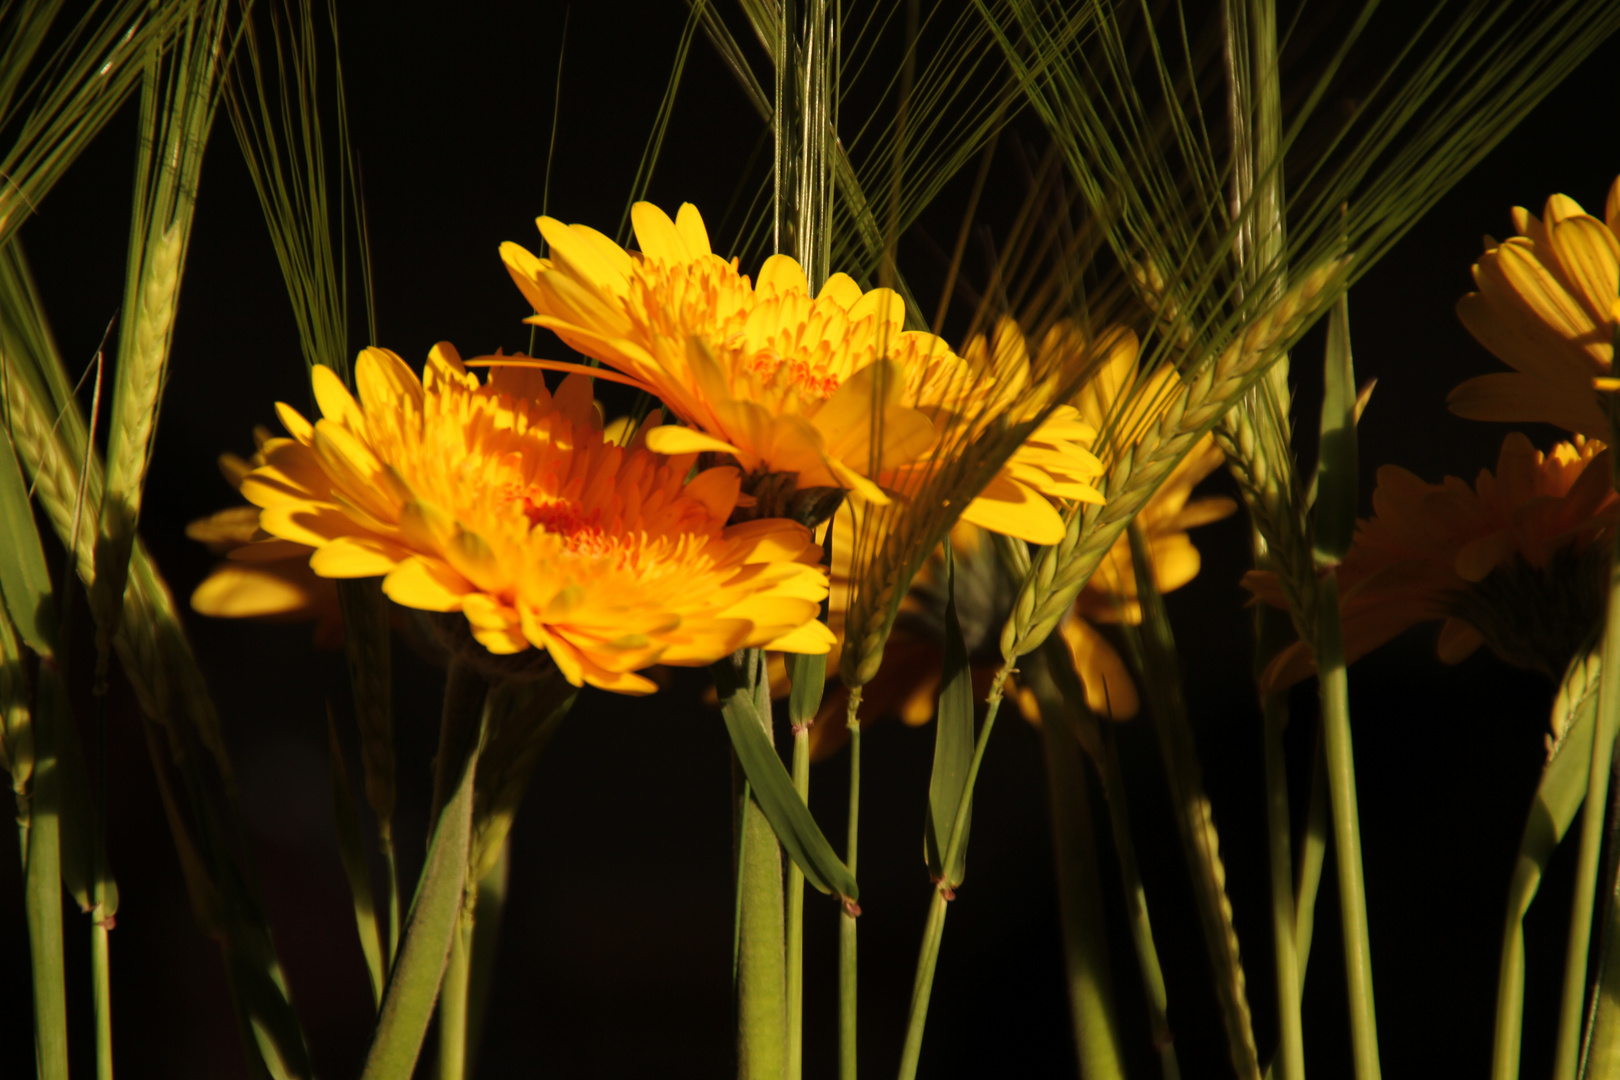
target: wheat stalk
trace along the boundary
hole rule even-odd
[[[1102,505],[1088,504],[1071,513],[1064,541],[1042,551],[1026,577],[1002,636],[1002,654],[1009,665],[1041,644],[1066,613],[1107,552],[1181,459],[1252,386],[1344,285],[1351,261],[1347,256],[1328,261],[1304,277],[1233,339],[1212,363],[1207,362],[1136,442],[1115,459],[1104,480],[1096,484],[1108,500]]]

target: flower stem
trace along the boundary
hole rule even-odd
[[[857,916],[846,907],[840,913],[840,981],[839,986],[840,1080],[856,1080],[858,1071],[857,1042]],[[855,687],[849,691],[846,721],[850,740],[850,787],[846,851],[846,863],[852,875],[857,873],[860,792],[861,734],[857,713],[861,699],[861,687]]]
[[[472,922],[464,908],[452,939],[448,962],[439,994],[439,1045],[438,1080],[464,1080],[466,1070],[471,941],[473,929]]]
[[[1080,741],[1075,737],[1073,712],[1084,699],[1075,678],[1067,645],[1055,636],[1025,661],[1025,683],[1034,690],[1040,707],[1043,756],[1045,760],[1062,931],[1073,1029],[1081,1076],[1091,1080],[1123,1076],[1123,1064],[1115,1012],[1089,784]],[[1161,1010],[1153,1016],[1155,1043],[1159,1043]],[[1070,672],[1060,672],[1063,664],[1070,665]],[[1163,995],[1162,978],[1156,989]]]
[[[1569,935],[1553,1077],[1557,1080],[1572,1080],[1576,1076],[1587,987],[1588,957],[1608,794],[1611,755],[1620,707],[1620,680],[1610,675],[1620,671],[1620,568],[1620,543],[1611,558],[1610,585],[1604,632],[1601,681],[1582,820],[1581,842]]]
[[[1326,850],[1329,825],[1327,763],[1324,731],[1318,728],[1305,829],[1301,842],[1300,856],[1295,867],[1294,900],[1296,923],[1296,951],[1301,987],[1306,976],[1314,932],[1314,915]]]
[[[1282,732],[1288,720],[1286,698],[1279,694],[1266,694],[1262,699],[1272,911],[1272,926],[1278,996],[1279,1043],[1271,1074],[1278,1080],[1302,1080],[1305,1074],[1301,1009],[1301,987],[1291,848],[1291,826]]]
[[[1380,1074],[1363,869],[1361,851],[1346,671],[1343,657],[1336,573],[1330,571],[1322,580],[1317,656],[1336,862],[1338,872],[1354,1064],[1356,1080],[1379,1080]]]
[[[899,1074],[900,1080],[914,1080],[918,1066],[932,984],[945,923],[946,905],[953,893],[943,878],[935,887],[916,972],[910,1014]],[[963,843],[972,802],[972,794],[988,740],[1002,700],[1004,684],[1012,672],[1012,661],[1005,661],[994,677],[987,699],[987,712],[976,742],[961,800],[941,862],[942,867],[955,867]]]
[[[756,800],[751,796],[741,801],[740,854],[737,985],[738,1073],[740,1080],[783,1080],[786,1074],[787,1022],[784,907],[782,853],[775,833]],[[762,652],[752,649],[742,652],[738,666],[754,698],[760,720],[770,735],[771,708]]]
[[[800,1080],[802,1073],[803,1032],[803,928],[805,889],[804,875],[797,863],[790,860],[788,866],[786,908],[787,1077],[791,1080]],[[794,730],[793,773],[794,786],[801,799],[808,801],[809,775],[809,729]]]
[[[61,715],[54,702],[46,702],[47,695],[65,693],[42,665],[38,706],[33,713],[35,759],[25,868],[25,904],[31,959],[37,1076],[42,1080],[65,1080],[69,1077],[62,929],[62,879],[61,875],[57,720]]]
[[[91,963],[97,1080],[112,1080],[114,1074],[111,1013],[110,962],[106,846],[107,771],[107,700],[104,667],[108,659],[104,651],[100,656],[95,699],[96,733],[96,792],[92,810],[92,842],[93,874],[91,922]]]
[[[1145,893],[1133,842],[1124,788],[1124,781],[1112,728],[1108,722],[1100,724],[1103,753],[1099,764],[1135,949],[1149,1012],[1151,1037],[1159,1055],[1163,1080],[1180,1080],[1179,1064],[1168,1019],[1167,993],[1153,935]]]

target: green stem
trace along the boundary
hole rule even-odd
[[[857,913],[845,905],[840,916],[840,981],[839,986],[840,1080],[856,1080],[858,1071],[857,1038]],[[857,871],[860,790],[861,731],[857,713],[861,699],[861,686],[849,690],[846,722],[850,740],[850,789],[845,862],[853,876]]]
[[[470,984],[470,959],[473,922],[464,908],[454,934],[439,996],[439,1043],[438,1080],[463,1080],[466,1070],[468,1039],[468,996]]]
[[[478,883],[474,912],[468,1003],[466,1072],[476,1076],[476,1064],[493,988],[500,934],[509,887],[510,839],[503,842],[497,862]]]
[[[1581,843],[1569,933],[1553,1080],[1574,1080],[1577,1069],[1588,977],[1587,961],[1596,896],[1609,783],[1611,754],[1620,707],[1620,679],[1605,676],[1601,681],[1582,820]],[[1611,559],[1610,584],[1603,643],[1602,670],[1606,676],[1620,670],[1620,574],[1620,544],[1616,545]]]
[[[1380,1075],[1367,916],[1348,699],[1347,676],[1343,657],[1336,573],[1329,572],[1322,581],[1317,656],[1334,843],[1338,873],[1355,1076],[1359,1080],[1378,1080]]]
[[[103,902],[99,900],[92,914],[92,946],[91,950],[94,1008],[96,1028],[96,1056],[98,1080],[111,1080],[113,1072],[109,938],[108,927],[98,914]]]
[[[935,887],[916,972],[908,1024],[899,1074],[900,1080],[914,1080],[918,1065],[934,974],[944,928],[946,904],[955,894],[942,879]],[[940,865],[947,868],[956,866],[972,804],[972,795],[985,750],[1002,700],[1004,684],[1012,672],[1012,661],[1006,661],[995,675],[987,699],[987,713],[976,742],[961,800]]]
[[[1318,728],[1305,831],[1301,839],[1301,849],[1295,872],[1296,949],[1301,987],[1307,971],[1314,931],[1314,913],[1326,854],[1329,820],[1326,745],[1323,729]]]
[[[803,926],[805,887],[803,871],[790,859],[788,867],[786,910],[787,1077],[791,1080],[800,1080],[802,1073],[803,1034]],[[796,728],[794,732],[793,771],[794,786],[801,799],[808,801],[809,775],[809,734],[807,728]]]
[[[59,714],[52,703],[41,700],[33,713],[35,757],[25,880],[25,905],[29,936],[34,1008],[37,1073],[39,1080],[69,1080],[62,925],[62,884],[60,854],[59,786],[55,719]],[[63,691],[41,666],[40,698]]]
[[[395,849],[392,835],[390,830],[379,835],[379,843],[384,863],[384,886],[385,894],[384,906],[387,911],[387,923],[385,939],[387,943],[385,965],[390,971],[398,954],[400,929],[402,924],[400,900],[401,893]]]
[[[1179,1063],[1168,1021],[1167,993],[1150,921],[1145,892],[1135,851],[1124,787],[1124,779],[1111,724],[1100,724],[1103,752],[1100,769],[1133,939],[1149,1013],[1151,1038],[1158,1053],[1164,1080],[1180,1080]]]
[[[1053,636],[1043,648],[1026,660],[1027,682],[1035,690],[1041,709],[1041,734],[1049,796],[1055,862],[1073,1031],[1081,1074],[1087,1080],[1124,1076],[1111,979],[1093,819],[1085,761],[1072,725],[1074,702],[1083,702],[1083,695],[1062,693],[1054,679],[1058,671],[1039,670],[1073,663],[1062,640]]]
[[[1286,697],[1271,693],[1262,698],[1273,934],[1278,1000],[1279,1043],[1271,1074],[1279,1080],[1302,1080],[1305,1074],[1301,1009],[1301,982],[1291,849],[1291,826],[1282,732],[1288,720]]]
[[[95,1028],[96,1072],[98,1080],[112,1080],[114,1074],[111,1011],[109,920],[107,914],[106,810],[107,806],[107,690],[105,674],[108,657],[104,647],[99,657],[96,684],[96,792],[92,810],[93,905],[90,913],[91,931],[91,963]]]
[[[738,1073],[740,1080],[783,1080],[786,1074],[787,1040],[786,961],[782,850],[774,832],[758,802],[751,796],[741,804],[741,867],[737,987],[738,1003]],[[762,652],[747,649],[740,666],[754,695],[760,721],[770,735],[771,710]]]
[[[484,684],[459,661],[452,661],[446,690],[435,781],[435,810],[427,857],[379,1014],[362,1080],[409,1080],[413,1073],[457,937],[465,902],[476,769],[487,715]]]

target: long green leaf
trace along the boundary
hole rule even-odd
[[[760,714],[731,660],[723,660],[711,666],[726,727],[753,794],[785,850],[805,874],[808,881],[822,893],[835,893],[848,900],[858,899],[858,889],[853,876],[835,853],[794,788],[792,779],[762,728]]]
[[[452,777],[432,833],[426,861],[411,908],[400,952],[387,986],[361,1080],[410,1080],[435,1006],[465,900],[477,764],[482,745],[484,724],[481,720],[469,747],[444,746],[442,753],[457,756],[441,773]]]
[[[1535,897],[1551,855],[1567,833],[1585,797],[1591,750],[1591,731],[1596,710],[1602,658],[1596,649],[1573,659],[1552,710],[1553,729],[1557,734],[1527,817],[1509,890],[1501,953],[1491,1080],[1518,1080],[1523,1014],[1525,949],[1524,919]],[[1609,1072],[1594,1072],[1593,1076],[1608,1076]]]
[[[1349,549],[1354,533],[1358,498],[1357,397],[1348,324],[1348,293],[1340,295],[1329,317],[1324,366],[1324,392],[1317,485],[1312,534],[1316,561],[1321,565],[1338,562]]]
[[[56,641],[56,620],[52,584],[34,519],[26,481],[8,429],[4,443],[0,445],[0,535],[8,538],[0,547],[0,596],[15,628],[27,645],[42,657],[54,657]]]
[[[971,804],[967,810],[962,841],[958,846],[958,857],[948,872],[944,866],[941,838],[949,838],[959,807],[967,796],[965,786],[974,746],[974,703],[971,670],[956,607],[954,561],[949,541],[945,542],[946,590],[944,661],[935,733],[936,738],[925,827],[925,861],[934,880],[943,880],[953,889],[961,884],[965,871],[966,833],[971,824]]]
[[[42,666],[39,690],[39,706],[34,715],[34,771],[26,865],[24,869],[25,901],[33,976],[33,999],[37,1063],[40,1080],[69,1080],[62,914],[63,909],[59,838],[60,792],[57,767],[58,720],[66,713],[66,690],[50,666]]]

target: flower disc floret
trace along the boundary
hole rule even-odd
[[[358,402],[328,368],[316,367],[313,382],[322,417],[313,424],[284,404],[277,408],[291,437],[265,444],[265,463],[242,482],[242,494],[261,508],[260,525],[270,536],[315,548],[309,566],[326,578],[383,576],[383,592],[406,608],[463,614],[476,641],[494,655],[544,648],[569,681],[627,693],[650,693],[656,684],[634,672],[655,663],[697,667],[745,646],[817,653],[831,646],[831,635],[816,619],[828,586],[809,530],[781,518],[726,525],[739,496],[741,475],[732,467],[710,468],[688,479],[697,456],[655,454],[644,445],[652,417],[627,447],[605,440],[587,376],[569,375],[553,395],[538,372],[498,368],[486,385],[466,370],[452,346],[434,348],[421,379],[391,351],[368,348],[355,366]]]

